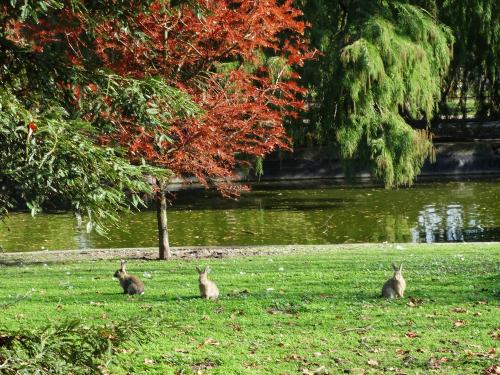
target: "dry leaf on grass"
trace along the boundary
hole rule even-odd
[[[396,352],[397,355],[406,355],[410,353],[410,351],[409,350],[401,349],[397,349]]]
[[[418,334],[416,332],[412,332],[410,331],[406,333],[405,332],[405,337],[410,338],[414,338],[418,337]]]
[[[462,307],[456,307],[450,310],[453,312],[460,313],[467,313],[468,311],[468,310]]]
[[[440,358],[435,358],[433,357],[429,359],[428,364],[430,368],[436,369],[440,368],[442,363],[450,362],[452,360],[449,358],[444,357]]]
[[[410,297],[409,301],[406,305],[410,307],[415,308],[423,304],[423,299],[421,299]]]
[[[491,337],[496,340],[500,340],[500,329],[496,329],[492,334]]]
[[[220,342],[210,337],[209,337],[205,339],[204,342],[199,344],[198,347],[200,348],[205,345],[211,345],[216,346],[220,345]]]
[[[230,324],[230,325],[233,330],[233,331],[238,332],[242,331],[241,330],[241,326],[238,324]]]
[[[493,365],[489,367],[484,369],[482,374],[485,375],[496,375],[500,374],[500,366],[498,365]]]

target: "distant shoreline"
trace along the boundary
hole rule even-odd
[[[426,247],[447,246],[460,247],[464,246],[473,247],[498,246],[500,242],[481,242],[461,243],[449,242],[447,243],[370,243],[348,244],[308,245],[278,245],[256,246],[209,246],[171,247],[172,260],[179,260],[240,257],[255,256],[284,255],[296,254],[330,252],[349,249],[354,250],[388,250],[395,249],[403,251],[407,249],[418,247]],[[24,263],[66,262],[90,260],[99,260],[123,258],[128,259],[158,260],[158,249],[153,247],[146,248],[116,248],[96,249],[62,250],[0,253],[0,265],[10,265]]]

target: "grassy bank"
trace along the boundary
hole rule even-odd
[[[250,373],[288,374],[299,373],[406,373],[479,374],[486,368],[499,363],[496,351],[500,334],[500,244],[476,244],[472,245],[408,245],[377,247],[336,247],[294,255],[273,255],[200,260],[175,260],[167,262],[130,260],[129,271],[145,280],[146,294],[139,297],[124,296],[112,275],[119,265],[117,260],[82,261],[47,263],[30,262],[20,265],[0,266],[0,327],[3,332],[25,329],[35,330],[45,326],[77,318],[92,326],[99,326],[125,320],[133,327],[142,319],[147,333],[116,348],[106,370],[113,374],[144,373],[150,374],[201,373],[227,374]],[[389,301],[379,298],[381,286],[392,274],[390,266],[391,261],[404,263],[407,286],[407,298]],[[196,265],[210,265],[222,296],[219,301],[203,301],[198,296]]]

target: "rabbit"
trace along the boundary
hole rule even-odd
[[[199,284],[200,294],[202,298],[209,299],[217,299],[219,296],[219,291],[216,285],[212,280],[208,280],[208,273],[212,270],[207,266],[204,270],[200,270],[197,266],[196,268],[199,274]]]
[[[124,291],[123,293],[131,295],[136,294],[144,294],[144,285],[142,281],[138,277],[131,275],[127,274],[126,269],[127,262],[121,259],[121,268],[114,273],[114,277],[119,279],[120,284]]]
[[[389,298],[404,297],[404,293],[406,286],[406,282],[403,277],[402,272],[402,263],[398,268],[395,264],[391,264],[395,272],[393,277],[385,282],[382,289],[382,297]]]

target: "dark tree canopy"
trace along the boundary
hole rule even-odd
[[[459,115],[466,118],[468,112],[472,116],[483,119],[493,118],[500,119],[500,2],[496,0],[456,0],[438,1],[434,0],[424,5],[439,21],[450,28],[455,38],[453,57],[449,71],[442,89],[443,94],[439,115],[446,117]],[[458,99],[458,105],[452,106]]]

